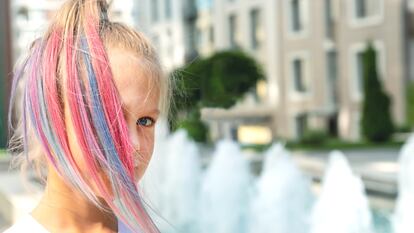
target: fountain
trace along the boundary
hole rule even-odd
[[[312,214],[311,233],[369,233],[373,232],[372,223],[372,216],[369,207],[367,198],[364,192],[364,187],[361,179],[353,174],[349,165],[344,155],[340,152],[335,151],[331,153],[327,170],[325,175],[321,194],[315,206]]]
[[[408,140],[406,144],[402,147],[399,160],[400,170],[398,178],[399,186],[399,196],[397,200],[395,213],[393,217],[393,227],[395,233],[410,233],[414,232],[414,221],[411,219],[414,215],[414,159],[414,136],[411,136]]]
[[[148,205],[154,220],[162,232],[170,233],[175,232],[190,233],[194,232],[237,233],[264,233],[268,232],[287,233],[373,233],[373,221],[361,179],[353,174],[345,156],[339,152],[332,152],[323,181],[323,185],[320,197],[314,206],[314,198],[310,190],[310,180],[302,174],[296,166],[289,153],[281,144],[274,145],[265,153],[262,172],[255,183],[249,169],[249,164],[236,142],[226,141],[219,142],[204,173],[201,170],[200,152],[196,144],[188,139],[186,133],[182,131],[169,135],[166,125],[157,128],[155,152],[148,169],[141,183],[144,199]],[[414,227],[406,216],[414,216],[414,198],[409,194],[414,192],[414,181],[408,177],[414,177],[414,162],[411,162],[410,155],[414,154],[414,136],[401,152],[400,196],[395,215],[394,227],[397,233],[413,232]],[[388,232],[388,229],[377,228],[377,232]]]
[[[154,219],[162,232],[197,232],[196,228],[199,214],[198,207],[199,188],[201,175],[201,168],[199,158],[199,152],[196,144],[188,139],[187,134],[183,131],[178,131],[169,138],[168,143],[164,142],[163,146],[157,149],[154,154],[155,158],[151,162],[146,175],[141,185],[142,185],[150,206],[154,209],[153,213]]]
[[[155,134],[155,140],[154,151],[151,160],[147,169],[140,183],[142,195],[146,203],[148,204],[152,217],[159,227],[166,230],[169,226],[168,222],[162,215],[169,204],[165,203],[166,195],[165,191],[166,177],[167,177],[165,169],[166,164],[164,160],[165,160],[168,151],[168,147],[169,133],[167,122],[164,120],[159,120],[156,125]]]
[[[266,233],[270,232],[285,233],[305,233],[309,231],[309,221],[308,217],[310,213],[313,201],[313,196],[310,189],[310,180],[301,173],[294,163],[289,154],[281,144],[275,144],[266,152],[262,173],[257,182],[257,194],[253,200],[252,209],[251,223],[249,228],[251,233]]]
[[[201,219],[199,232],[213,233],[243,233],[247,231],[248,214],[251,195],[252,179],[249,170],[248,162],[244,158],[237,144],[229,141],[222,141],[218,143],[216,151],[212,158],[210,165],[206,172],[201,190],[201,207],[202,211],[200,217]]]

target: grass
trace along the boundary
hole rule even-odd
[[[354,142],[349,142],[337,139],[330,139],[320,144],[314,145],[310,144],[296,143],[295,142],[287,143],[287,148],[294,150],[332,150],[336,149],[340,150],[363,149],[367,149],[390,148],[400,148],[404,142],[389,141],[382,143],[375,143],[366,141]]]
[[[286,147],[290,150],[295,151],[295,150],[318,151],[328,151],[337,149],[338,150],[366,149],[391,148],[400,148],[405,142],[401,142],[391,141],[383,143],[374,143],[365,141],[355,142],[349,142],[338,139],[329,139],[324,142],[319,144],[315,144],[295,142],[287,142]],[[272,144],[267,144],[265,145],[242,145],[242,149],[247,150],[253,150],[257,152],[262,152],[268,149]]]

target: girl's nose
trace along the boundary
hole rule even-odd
[[[130,135],[130,139],[133,146],[135,150],[139,151],[140,149],[140,143],[138,131],[134,129],[134,127],[132,127],[132,129],[129,130]]]

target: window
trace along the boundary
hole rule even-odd
[[[298,138],[301,139],[304,135],[307,129],[307,115],[305,114],[299,114],[295,119],[296,129],[296,133]]]
[[[230,15],[228,21],[229,19],[229,37],[230,47],[233,48],[237,48],[238,46],[236,38],[237,30],[237,17],[234,15]]]
[[[354,14],[355,18],[360,19],[372,17],[377,16],[380,14],[380,10],[382,1],[378,0],[353,0],[354,2]]]
[[[311,82],[312,76],[312,69],[310,55],[310,51],[306,50],[291,52],[288,56],[286,62],[286,72],[288,76],[288,80],[286,88],[288,88],[289,92],[289,98],[296,101],[302,101],[308,98],[313,95],[312,90],[312,80]]]
[[[165,7],[164,5],[165,13],[165,18],[167,19],[171,19],[172,15],[172,11],[171,0],[165,0]]]
[[[357,73],[356,88],[358,92],[359,93],[363,93],[364,81],[364,51],[360,51],[356,53],[356,69]]]
[[[303,61],[300,59],[294,59],[292,63],[292,69],[294,85],[295,90],[299,92],[306,92],[307,90],[305,85],[303,65]]]
[[[283,12],[287,12],[284,15],[286,23],[285,27],[289,33],[287,35],[291,38],[295,38],[302,37],[306,36],[309,32],[309,22],[310,18],[309,14],[312,13],[309,11],[310,5],[312,0],[283,0],[285,9]]]
[[[260,47],[260,30],[261,23],[260,20],[260,11],[257,9],[253,9],[250,13],[250,37],[251,47],[254,49],[256,49]]]
[[[215,27],[211,26],[209,28],[209,40],[210,44],[214,44],[214,28]]]
[[[300,8],[300,0],[291,0],[291,26],[292,31],[297,32],[302,30],[303,29],[301,13]]]
[[[259,102],[265,102],[268,95],[268,85],[267,81],[263,80],[261,80],[257,82],[255,90],[255,97],[258,103]]]
[[[362,18],[366,17],[366,7],[365,3],[366,4],[365,0],[356,0],[356,10],[355,8],[357,18]]]
[[[325,0],[325,36],[328,38],[333,39],[334,35],[334,30],[332,10],[332,0]]]
[[[18,16],[23,18],[28,21],[29,19],[29,11],[28,7],[24,6],[22,6],[18,9],[17,14]]]
[[[158,1],[159,0],[153,0],[149,1],[151,2],[151,18],[152,22],[157,22],[159,19],[158,8],[159,10]]]
[[[327,70],[327,78],[328,84],[330,91],[330,96],[332,103],[336,103],[338,102],[337,83],[337,53],[334,49],[333,51],[328,51],[326,55],[327,63],[326,72]]]

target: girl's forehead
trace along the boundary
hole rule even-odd
[[[142,59],[128,51],[116,49],[108,50],[108,55],[115,84],[121,96],[123,104],[130,106],[154,105],[158,106],[160,92],[155,72],[151,72],[150,67],[144,65]]]
[[[110,49],[108,52],[109,61],[114,78],[115,82],[117,82],[117,85],[135,85],[137,84],[146,86],[151,85],[157,86],[156,84],[158,79],[156,70],[152,70],[152,66],[142,58],[139,56],[127,51],[119,49]]]

